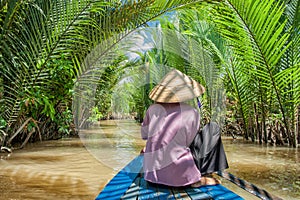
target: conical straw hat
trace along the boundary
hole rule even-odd
[[[170,103],[183,102],[194,98],[199,96],[205,92],[205,88],[197,82],[188,76],[179,71],[175,69],[165,75],[161,82],[156,85],[152,90],[149,95],[150,99],[154,100],[155,102],[166,103]]]

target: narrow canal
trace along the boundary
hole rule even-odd
[[[136,156],[146,142],[140,139],[139,126],[133,121],[102,121],[99,125],[95,126],[89,130],[80,131],[80,139],[66,139],[55,141],[48,141],[27,145],[24,149],[12,152],[9,156],[2,154],[0,162],[0,199],[22,200],[27,199],[53,199],[57,200],[64,199],[68,199],[89,200],[94,199],[109,180],[132,159]],[[286,200],[293,200],[300,199],[300,150],[298,149],[257,145],[249,142],[244,142],[241,138],[235,141],[230,138],[223,138],[224,143],[230,167],[227,171],[242,179],[246,180],[267,191]],[[222,179],[224,185],[238,193],[246,199],[253,200],[258,199],[228,182]]]

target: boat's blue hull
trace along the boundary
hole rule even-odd
[[[221,185],[209,186],[202,186],[198,188],[184,187],[179,188],[153,184],[149,183],[143,179],[143,173],[136,173],[141,172],[142,168],[143,160],[143,156],[141,155],[134,159],[115,176],[113,178],[105,187],[96,198],[96,200],[108,200],[131,199],[143,199],[147,200],[151,199],[204,199],[241,200],[244,199]]]

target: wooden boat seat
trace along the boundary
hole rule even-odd
[[[113,178],[104,188],[96,198],[96,200],[117,200],[122,199],[126,200],[137,199],[142,200],[163,199],[188,199],[207,200],[212,199],[221,200],[242,200],[242,198],[225,187],[221,185],[207,186],[202,186],[198,188],[186,187],[171,187],[163,185],[153,184],[148,182],[144,180],[142,171],[143,161],[143,156],[139,155],[134,159],[117,174]]]

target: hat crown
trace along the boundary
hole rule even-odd
[[[186,84],[190,85],[193,82],[191,78],[177,70],[173,70],[167,74],[161,81],[159,84],[168,87],[172,87],[185,86]]]
[[[169,103],[181,102],[186,101],[201,95],[205,91],[204,87],[194,80],[188,76],[184,74],[178,70],[174,69],[165,75],[161,82],[155,86],[151,92],[150,91],[149,97],[156,102]]]

